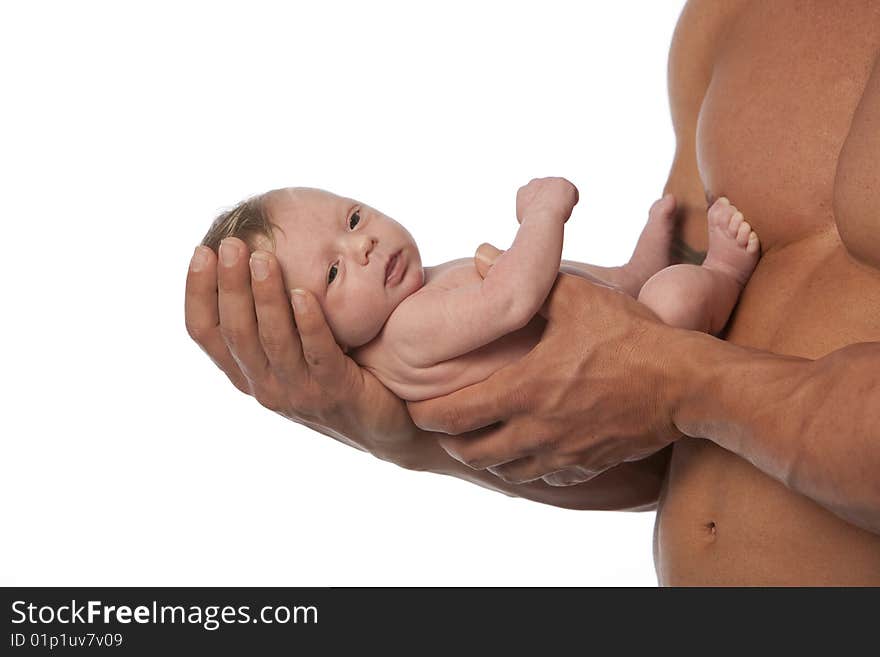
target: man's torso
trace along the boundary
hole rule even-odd
[[[876,86],[875,96],[866,97],[856,121],[866,136],[873,125],[880,134],[880,69],[865,92],[880,48],[880,0],[855,0],[851,2],[778,0],[747,2],[726,27],[697,125],[698,168],[708,197],[726,196],[741,209],[761,238],[763,254],[731,320],[726,336],[731,342],[781,354],[817,358],[851,343],[880,341],[880,191],[880,149],[867,148],[862,138],[840,153],[862,97]],[[655,560],[661,584],[880,584],[880,537],[849,524],[707,440],[685,439],[676,443],[659,507],[655,533]]]

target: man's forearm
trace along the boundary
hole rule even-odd
[[[641,461],[622,464],[582,484],[570,486],[552,486],[540,479],[523,485],[508,483],[486,470],[473,469],[450,456],[437,441],[449,434],[424,431],[414,425],[405,405],[395,398],[377,380],[358,369],[357,374],[363,378],[365,392],[329,410],[325,416],[315,416],[307,420],[301,417],[289,417],[297,422],[347,445],[371,453],[376,457],[407,469],[449,475],[498,492],[564,508],[587,510],[648,510],[655,507],[668,462],[667,449]]]
[[[373,454],[378,457],[409,469],[452,476],[510,496],[518,497],[554,506],[577,510],[647,511],[655,508],[668,463],[669,450],[664,450],[640,461],[623,463],[584,483],[570,486],[553,486],[539,480],[523,484],[508,483],[486,470],[476,470],[452,458],[435,439],[445,434],[421,432],[417,439],[420,446],[418,450],[407,450],[407,455]]]
[[[742,348],[701,334],[680,333],[672,350],[674,362],[683,364],[679,373],[682,393],[674,419],[677,427],[686,435],[706,438],[741,456],[766,473],[856,525],[880,534],[880,343],[865,343],[848,346],[815,361]]]

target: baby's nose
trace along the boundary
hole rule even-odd
[[[366,265],[369,261],[369,256],[373,249],[376,241],[374,238],[367,236],[363,236],[359,238],[359,242],[357,246],[356,253],[359,264]]]

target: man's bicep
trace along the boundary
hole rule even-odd
[[[714,0],[690,0],[684,8],[675,29],[668,59],[668,84],[670,111],[676,139],[676,151],[664,192],[673,194],[677,201],[677,228],[672,247],[672,257],[675,262],[698,264],[702,262],[707,246],[707,232],[706,215],[711,199],[707,199],[697,162],[697,127],[700,111],[711,81],[717,52],[730,23],[743,5],[743,0],[721,3]]]

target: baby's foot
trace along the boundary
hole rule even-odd
[[[670,265],[670,247],[675,224],[674,220],[676,204],[673,195],[669,194],[654,202],[649,211],[648,220],[638,240],[637,244],[629,262],[621,268],[628,276],[627,287],[633,287],[636,295],[646,281],[657,272]]]
[[[734,277],[741,286],[747,282],[757,263],[760,253],[760,244],[757,234],[744,219],[742,213],[725,198],[721,196],[711,207],[708,212],[708,251],[703,266]]]

